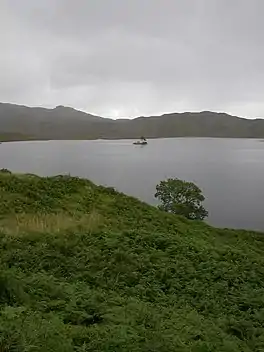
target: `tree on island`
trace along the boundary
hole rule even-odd
[[[176,178],[170,178],[160,182],[156,187],[156,192],[155,197],[158,198],[161,203],[159,206],[160,209],[171,213],[180,215],[184,216],[189,219],[194,220],[202,220],[208,216],[208,212],[202,205],[202,203],[205,199],[200,188],[193,183],[184,181]]]

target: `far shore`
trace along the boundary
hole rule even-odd
[[[107,140],[111,141],[118,140],[136,140],[139,138],[138,137],[110,138],[105,138],[99,137],[97,138],[27,138],[1,139],[0,137],[0,144],[4,143],[17,142],[27,142],[48,141],[82,141],[103,140]],[[181,139],[185,138],[194,139],[192,138],[207,139],[246,139],[257,140],[260,142],[264,142],[264,139],[262,139],[251,137],[231,137],[209,136],[173,136],[175,137],[170,136],[168,137],[145,137],[149,140],[160,139],[173,139],[177,138]]]

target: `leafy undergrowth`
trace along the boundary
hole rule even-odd
[[[86,180],[63,176],[44,178],[31,175],[16,175],[0,172],[0,351],[132,351],[186,352],[233,351],[264,351],[264,236],[253,232],[216,229],[199,222],[191,222],[183,218],[164,213],[133,198],[117,193],[114,189],[99,187]]]

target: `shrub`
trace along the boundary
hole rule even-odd
[[[194,220],[202,220],[209,215],[208,213],[202,205],[202,203],[205,199],[203,195],[201,190],[194,183],[190,182],[183,181],[176,178],[174,179],[170,178],[160,182],[156,187],[156,192],[155,197],[159,199],[162,204],[158,207],[162,210],[172,213],[182,215],[189,219]]]

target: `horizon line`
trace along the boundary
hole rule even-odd
[[[82,112],[86,114],[107,119],[116,120],[130,120],[145,117],[147,118],[152,117],[161,117],[165,115],[194,113],[192,114],[206,113],[225,114],[230,116],[248,120],[256,120],[263,119],[263,117],[252,117],[236,115],[230,112],[213,110],[191,110],[173,111],[157,113],[150,115],[149,114],[143,115],[125,116],[121,116],[117,117],[108,115],[108,116],[103,115],[92,112],[89,112],[85,110],[80,108],[76,108],[68,105],[62,105],[62,104],[50,106],[36,105],[18,103],[6,102],[0,102],[0,104],[13,105],[28,108],[39,108],[49,110],[54,110],[59,107],[72,109],[76,111]]]

